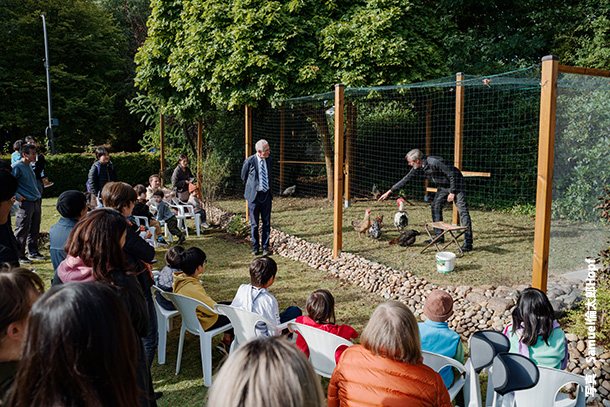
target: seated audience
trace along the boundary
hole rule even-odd
[[[189,198],[186,203],[193,206],[195,213],[200,215],[201,220],[203,228],[209,228],[210,226],[207,221],[206,212],[204,208],[203,202],[198,198],[198,187],[193,184],[189,184]]]
[[[162,190],[167,198],[171,198],[173,196],[173,192],[169,189],[161,186],[161,182],[159,174],[154,174],[149,177],[149,185],[146,189],[146,200],[149,201],[153,198],[153,194],[158,190]]]
[[[321,407],[325,405],[323,392],[318,378],[304,355],[286,340],[280,337],[274,338],[260,338],[241,345],[228,359],[222,367],[210,391],[208,402],[208,407]]]
[[[299,316],[296,320],[296,322],[317,328],[339,336],[345,339],[350,340],[358,337],[358,332],[348,325],[335,325],[335,313],[334,309],[335,301],[333,296],[328,290],[320,289],[310,294],[306,302],[306,310],[309,316]],[[309,349],[307,344],[303,338],[299,335],[296,342],[296,346],[304,352],[307,357],[309,357]],[[336,351],[336,361],[337,360],[346,348],[342,348]]]
[[[149,332],[149,315],[148,306],[141,286],[135,274],[137,272],[127,260],[123,248],[126,244],[128,229],[126,217],[113,208],[100,208],[89,213],[78,222],[70,234],[66,246],[67,257],[58,268],[58,281],[63,283],[96,281],[106,284],[114,289],[126,306],[134,331],[140,338],[144,338]],[[140,406],[155,406],[151,377],[143,342],[139,339],[138,344],[138,385],[142,391],[140,399]]]
[[[0,405],[4,405],[7,393],[11,387],[16,376],[18,363],[21,354],[22,344],[24,342],[29,313],[32,305],[44,291],[44,284],[40,277],[33,271],[22,268],[0,269]]]
[[[428,296],[425,303],[423,313],[427,317],[425,321],[418,324],[422,350],[438,354],[452,358],[462,363],[464,362],[464,350],[458,334],[449,328],[447,321],[453,314],[453,299],[448,293],[442,290],[434,290]],[[453,370],[449,365],[439,371],[447,389],[452,385],[454,378]]]
[[[180,273],[180,264],[184,250],[183,246],[174,246],[167,250],[165,257],[166,264],[156,278],[156,285],[165,292],[173,292],[173,273]],[[170,301],[166,299],[161,295],[157,293],[156,299],[160,306],[167,310],[176,310],[174,304]]]
[[[176,194],[176,195],[181,201],[186,202],[189,197],[189,185],[194,182],[194,177],[188,165],[188,157],[184,154],[180,154],[178,164],[175,168],[171,178],[172,187]]]
[[[548,298],[544,292],[535,288],[527,288],[521,292],[515,308],[512,313],[512,323],[505,328],[504,333],[510,340],[510,353],[518,353],[529,358],[537,365],[558,369],[565,369],[567,365],[569,356],[566,338],[564,333],[555,319],[553,308]]]
[[[174,213],[165,201],[163,201],[164,195],[163,191],[157,190],[152,197],[157,209],[156,220],[165,222],[166,226],[171,234],[179,237],[177,244],[179,245],[183,243],[186,239],[184,235],[178,226],[177,219]]]
[[[86,214],[88,209],[85,195],[81,191],[70,190],[62,193],[58,198],[56,205],[57,210],[61,216],[57,223],[49,229],[50,249],[49,249],[54,271],[52,285],[55,285],[55,280],[57,277],[57,269],[60,263],[66,258],[66,254],[64,248],[70,233],[78,221]]]
[[[11,210],[15,201],[15,195],[18,185],[17,179],[12,174],[9,167],[5,162],[0,160],[0,164],[2,164],[2,168],[0,168],[0,268],[7,264],[13,267],[18,267],[20,254],[19,245],[12,229],[10,215]]]
[[[277,264],[271,257],[259,257],[252,261],[249,268],[250,278],[250,284],[242,284],[239,288],[231,304],[232,306],[261,315],[277,326],[282,323],[292,320],[302,315],[302,311],[297,306],[290,306],[280,314],[278,303],[275,297],[269,293],[267,289],[274,283],[277,270]],[[276,332],[270,331],[266,324],[258,324],[257,331],[263,336],[272,336],[281,334],[281,331]]]
[[[332,375],[328,389],[328,406],[374,405],[419,407],[424,406],[452,407],[449,395],[440,375],[429,367],[423,364],[417,321],[407,306],[397,301],[389,301],[378,306],[371,316],[362,333],[361,344],[349,347],[343,353]]]
[[[161,234],[162,230],[160,222],[155,219],[154,215],[150,212],[149,207],[146,200],[146,189],[143,185],[139,184],[134,187],[134,189],[138,197],[133,209],[132,214],[134,216],[147,217],[149,226],[155,228],[158,234],[157,239],[158,244],[165,246],[169,245],[165,240]]]
[[[91,282],[80,284],[71,284],[55,286],[35,303],[30,313],[28,331],[18,372],[8,406],[106,406],[129,407],[138,405],[139,390],[136,383],[136,337],[130,324],[127,309],[112,289],[103,284]]]
[[[180,267],[182,271],[173,272],[173,292],[188,297],[199,300],[213,309],[216,303],[207,293],[203,287],[199,278],[205,270],[207,262],[205,253],[200,249],[196,247],[192,247],[181,253]],[[228,317],[210,311],[202,307],[197,307],[197,315],[201,325],[204,330],[213,330],[221,327],[230,324]],[[227,355],[229,350],[232,338],[231,332],[226,331],[223,339],[218,350]]]

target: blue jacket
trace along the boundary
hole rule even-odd
[[[426,321],[418,323],[422,350],[442,355],[451,358],[455,358],[460,342],[460,338],[458,334],[450,329],[447,322],[436,322],[426,318]],[[443,380],[446,387],[449,388],[454,380],[452,367],[445,367],[439,372]]]
[[[246,183],[245,188],[244,197],[247,201],[252,202],[256,199],[259,180],[258,175],[258,166],[257,155],[255,154],[247,158],[244,162],[241,173],[242,181]],[[267,157],[265,160],[269,177],[269,192],[271,197],[271,178],[273,161],[271,157]]]
[[[40,192],[37,186],[37,182],[35,174],[31,166],[21,161],[19,161],[12,165],[12,174],[18,179],[18,188],[15,196],[18,199],[23,196],[27,201],[35,201],[41,198]]]
[[[50,255],[54,271],[54,276],[52,282],[54,286],[56,283],[57,273],[57,269],[60,263],[66,258],[66,254],[64,248],[70,233],[76,224],[78,220],[61,217],[56,224],[49,229],[50,249]]]

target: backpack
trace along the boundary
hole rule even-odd
[[[90,192],[91,194],[92,190],[91,187],[89,183],[89,180],[87,180],[86,183],[87,192]],[[98,178],[100,174],[100,166],[96,164],[97,172]]]

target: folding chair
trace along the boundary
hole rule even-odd
[[[430,238],[431,242],[426,246],[422,249],[421,253],[424,253],[430,246],[434,245],[437,251],[442,251],[450,245],[455,243],[458,249],[459,253],[459,257],[462,257],[464,254],[459,243],[458,243],[457,239],[468,230],[468,227],[451,225],[444,222],[434,222],[425,224],[425,229]],[[444,240],[445,235],[450,236],[451,240],[441,248],[440,248],[438,243],[443,244],[439,242],[440,239]],[[443,230],[441,234],[435,237],[433,235],[430,230],[438,229]],[[459,232],[456,237],[453,232]]]
[[[176,375],[179,374],[185,335],[186,330],[195,335],[199,336],[201,357],[203,372],[204,384],[207,388],[212,385],[212,338],[232,328],[231,323],[212,330],[205,331],[200,324],[196,311],[198,307],[204,307],[207,311],[216,312],[201,301],[178,294],[166,292],[162,292],[161,295],[173,302],[182,317],[182,322],[178,352],[176,371]]]
[[[317,375],[330,378],[336,366],[336,352],[342,347],[346,348],[354,344],[352,342],[339,336],[326,331],[299,323],[295,323],[289,322],[288,329],[298,332],[303,338],[307,344],[310,353],[309,360]]]
[[[468,372],[464,365],[456,360],[448,357],[430,352],[422,351],[423,359],[423,363],[438,372],[446,366],[449,366],[458,370],[460,374],[460,376],[452,385],[448,390],[452,402],[456,396],[463,387],[468,378]]]

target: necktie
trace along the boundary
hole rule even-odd
[[[260,179],[261,184],[262,188],[262,191],[265,192],[268,190],[268,181],[267,176],[266,167],[264,162],[261,162]]]

